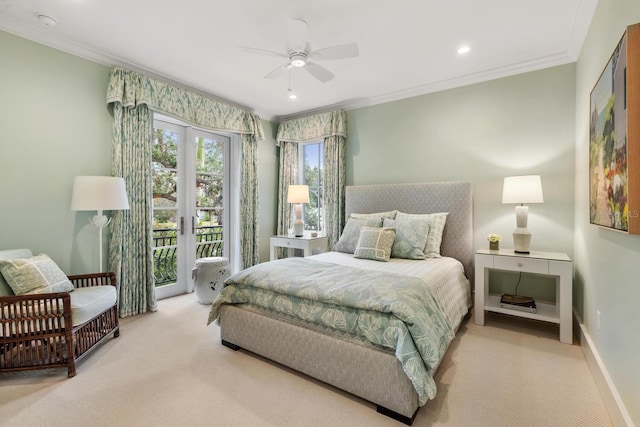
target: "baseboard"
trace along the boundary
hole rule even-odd
[[[574,310],[574,322],[575,330],[580,332],[578,338],[595,383],[612,422],[615,427],[635,427],[635,426],[599,354],[588,332],[579,315]]]

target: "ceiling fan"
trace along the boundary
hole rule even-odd
[[[288,40],[285,53],[246,47],[242,49],[255,53],[277,56],[286,58],[287,62],[264,76],[264,78],[276,78],[283,74],[285,70],[291,69],[293,67],[303,68],[314,77],[324,83],[335,77],[333,73],[315,62],[321,60],[332,60],[356,57],[360,54],[356,43],[351,43],[333,46],[313,51],[307,40],[307,25],[305,21],[301,20],[291,20],[287,22],[287,28]]]

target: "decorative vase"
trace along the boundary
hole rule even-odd
[[[491,242],[491,241],[489,242],[490,250],[499,250],[499,241]]]

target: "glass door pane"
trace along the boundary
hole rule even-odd
[[[195,198],[194,209],[196,218],[195,223],[195,246],[196,258],[225,256],[225,241],[226,235],[224,227],[226,222],[225,197],[225,153],[228,148],[229,141],[228,137],[207,132],[197,131],[195,135]]]
[[[152,148],[153,216],[153,262],[156,291],[156,297],[161,298],[185,292],[187,288],[187,284],[184,279],[185,275],[182,259],[184,255],[181,248],[184,244],[184,214],[181,206],[184,202],[183,190],[179,186],[181,178],[181,151],[185,133],[183,128],[167,123],[155,121]]]

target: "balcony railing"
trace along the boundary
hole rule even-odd
[[[175,228],[160,228],[158,229],[153,229],[153,241],[154,269],[155,285],[160,286],[176,282],[177,278],[177,240],[178,230]],[[204,226],[202,227],[196,227],[196,258],[212,257],[223,256],[223,226]]]

